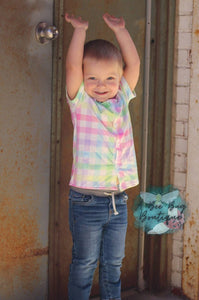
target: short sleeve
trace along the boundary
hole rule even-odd
[[[123,77],[122,76],[120,83],[119,90],[123,95],[125,98],[128,104],[130,101],[131,100],[136,97],[136,95],[135,91],[132,91],[129,86],[125,78]]]
[[[74,99],[72,100],[69,98],[67,90],[67,85],[66,88],[66,97],[67,101],[70,105],[77,104],[78,101],[83,98],[85,93],[84,88],[84,84],[82,81],[82,84],[81,84],[79,89]]]

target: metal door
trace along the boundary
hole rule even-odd
[[[48,272],[48,235],[50,156],[51,112],[52,53],[52,42],[45,46],[38,43],[35,39],[35,27],[41,21],[46,21],[52,24],[53,6],[53,0],[28,0],[12,1],[1,0],[0,19],[0,35],[1,39],[0,54],[0,244],[0,299],[7,300],[29,300],[33,299],[42,300],[47,298]]]
[[[55,78],[61,78],[54,81],[53,124],[52,147],[52,163],[51,196],[50,234],[49,287],[49,291],[50,299],[67,299],[67,285],[71,255],[72,243],[68,223],[68,185],[70,177],[72,158],[72,127],[69,109],[66,104],[65,93],[64,59],[72,33],[72,28],[65,26],[62,35],[63,39],[63,43],[55,44],[54,53],[55,65],[54,74]],[[140,173],[141,157],[142,108],[143,86],[143,69],[145,38],[145,0],[138,1],[134,0],[114,0],[110,1],[106,0],[100,1],[79,0],[69,1],[57,2],[59,7],[56,7],[58,12],[55,23],[64,22],[64,12],[67,11],[76,15],[80,15],[84,18],[89,20],[90,26],[87,35],[87,40],[98,38],[102,38],[107,39],[115,43],[116,41],[112,33],[103,22],[102,15],[107,12],[117,16],[124,16],[128,28],[136,44],[141,60],[141,72],[139,82],[136,88],[137,97],[130,105],[130,110],[134,131],[135,146],[136,148],[139,172]],[[123,263],[122,272],[122,290],[129,289],[137,286],[138,237],[138,232],[134,225],[134,219],[132,211],[133,201],[139,192],[139,185],[135,188],[128,190],[129,201],[128,199],[129,222],[126,243],[126,256]],[[99,295],[98,280],[98,271],[96,271],[93,284],[92,295]],[[60,5],[65,6],[62,10]],[[64,50],[61,46],[64,45]]]

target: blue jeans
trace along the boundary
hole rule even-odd
[[[115,196],[115,202],[118,213],[119,212],[118,216],[113,214],[112,200],[111,196],[102,197],[82,194],[71,189],[69,194],[70,208],[69,214],[70,228],[73,239],[72,262],[70,268],[69,284],[68,287],[70,300],[88,300],[90,294],[95,268],[99,259],[99,279],[101,299],[106,300],[112,299],[117,300],[121,300],[121,291],[120,270],[125,250],[125,241],[127,225],[127,194],[123,192]]]

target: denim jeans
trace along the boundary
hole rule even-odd
[[[70,272],[68,288],[70,300],[88,300],[90,294],[94,272],[99,259],[99,280],[101,299],[106,300],[112,299],[117,300],[121,300],[121,291],[120,270],[125,251],[125,241],[127,225],[127,194],[123,192],[115,196],[115,202],[118,213],[119,212],[118,216],[113,214],[112,197],[108,196],[102,197],[82,194],[71,189],[69,194],[70,208],[69,214],[70,228],[73,239],[72,262],[70,266]]]

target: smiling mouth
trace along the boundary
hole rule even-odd
[[[100,95],[104,95],[108,93],[107,91],[103,92],[101,92],[95,91],[95,94]]]

